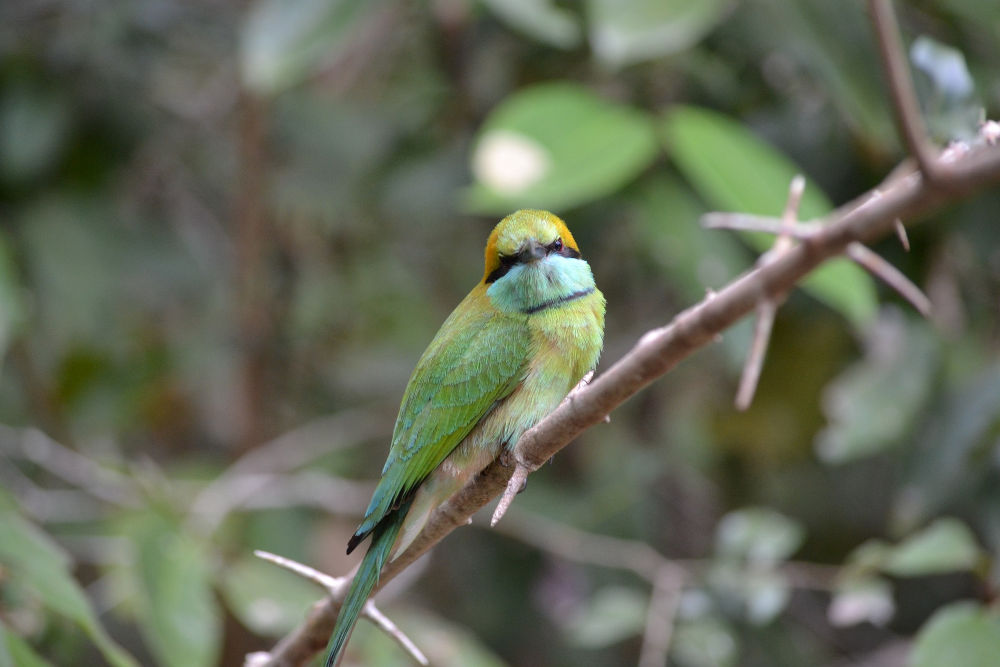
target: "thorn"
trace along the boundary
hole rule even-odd
[[[929,317],[931,312],[931,303],[927,296],[903,274],[891,264],[859,242],[852,242],[847,246],[846,253],[848,257],[891,287],[914,306],[924,317]]]
[[[506,513],[516,496],[526,483],[529,470],[526,464],[518,458],[515,470],[508,482],[505,490],[495,510],[491,520],[491,527],[496,525]]]
[[[741,411],[748,409],[751,404],[757,388],[770,338],[777,309],[775,302],[771,300],[765,300],[758,303],[754,334],[749,354],[745,363],[735,401],[736,408]]]
[[[902,246],[906,252],[910,252],[910,245],[905,227],[900,219],[898,217],[894,222],[896,234],[900,241]]]

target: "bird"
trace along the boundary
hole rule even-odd
[[[403,552],[416,538],[433,510],[447,500],[502,453],[511,453],[520,436],[553,410],[598,362],[604,339],[605,297],[596,287],[591,267],[581,256],[578,245],[563,220],[548,211],[523,209],[504,217],[491,232],[485,248],[485,268],[482,279],[448,316],[418,361],[404,392],[381,477],[362,520],[347,546],[348,555],[370,535],[372,540],[344,599],[327,648],[326,667],[335,666],[385,564]]]

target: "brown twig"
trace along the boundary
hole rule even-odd
[[[882,62],[886,75],[886,81],[898,129],[909,151],[916,161],[923,176],[933,185],[941,184],[945,175],[936,162],[935,150],[926,139],[927,133],[907,63],[898,24],[891,0],[869,0],[870,10]]]
[[[345,594],[350,581],[349,577],[333,577],[301,563],[276,554],[261,550],[255,550],[254,554],[258,557],[279,566],[314,582],[326,590],[330,596],[336,597]],[[397,642],[418,664],[426,666],[430,663],[414,642],[399,629],[397,625],[378,609],[372,600],[368,600],[362,611],[362,617],[367,619]],[[248,655],[245,666],[261,664],[267,664],[262,653]]]
[[[669,564],[660,568],[652,589],[643,636],[643,640],[638,663],[639,667],[660,667],[667,664],[671,640],[673,635],[675,617],[679,606],[685,578],[685,573],[675,565]]]

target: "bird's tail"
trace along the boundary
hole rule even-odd
[[[394,511],[379,523],[372,532],[372,542],[357,571],[341,607],[327,650],[326,667],[334,667],[365,604],[378,582],[380,572],[387,561],[409,508],[409,501],[403,506]]]

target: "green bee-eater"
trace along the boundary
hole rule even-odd
[[[346,548],[349,554],[370,533],[373,539],[343,603],[328,647],[327,667],[334,665],[390,554],[401,554],[419,533],[430,513],[497,457],[502,447],[512,448],[524,432],[553,410],[586,373],[595,367],[603,344],[605,300],[564,221],[544,210],[520,210],[501,220],[491,233],[485,249],[484,278],[451,313],[418,362],[405,391],[382,475],[363,520]]]

